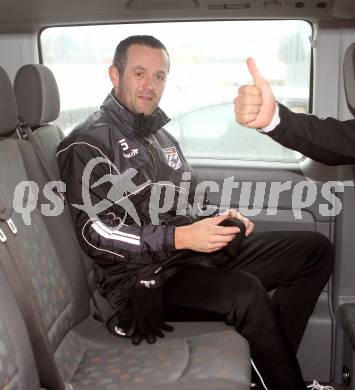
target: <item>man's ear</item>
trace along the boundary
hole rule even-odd
[[[119,72],[117,68],[113,65],[112,64],[109,68],[109,75],[114,88],[115,89],[117,89],[119,84]]]

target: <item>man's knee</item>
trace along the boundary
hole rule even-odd
[[[328,238],[324,235],[320,233],[316,232],[311,232],[307,234],[311,235],[310,236],[310,240],[315,246],[324,248],[326,250],[332,248],[332,244]]]
[[[261,282],[258,278],[253,275],[248,273],[244,273],[244,284],[243,301],[250,306],[264,304],[269,298],[268,294]]]
[[[246,272],[231,272],[228,278],[226,278],[223,288],[223,294],[229,303],[229,311],[235,311],[239,312],[239,317],[243,313],[249,310],[258,310],[258,307],[268,305],[269,297],[260,280],[253,275]]]
[[[238,282],[236,282],[234,286],[229,285],[228,288],[230,305],[227,312],[226,318],[226,322],[235,327],[237,331],[241,332],[243,335],[249,329],[257,329],[261,326],[267,328],[271,326],[268,322],[274,323],[274,310],[271,301],[267,292],[259,280],[253,275],[243,272],[238,272]]]
[[[308,245],[313,248],[313,252],[311,256],[313,257],[314,261],[318,262],[323,271],[331,273],[333,267],[334,257],[334,250],[333,245],[327,237],[320,233],[313,232],[308,235]]]

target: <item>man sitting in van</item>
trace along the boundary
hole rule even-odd
[[[232,326],[246,338],[250,345],[253,366],[265,388],[294,390],[307,389],[295,355],[309,317],[320,294],[332,270],[333,256],[331,244],[325,236],[312,232],[275,232],[253,233],[254,224],[234,209],[206,216],[211,209],[205,196],[197,193],[198,181],[177,142],[163,127],[170,120],[158,106],[165,87],[170,65],[167,48],[153,36],[131,36],[118,43],[109,73],[113,86],[100,109],[73,130],[58,147],[58,158],[62,177],[67,185],[67,195],[79,239],[84,249],[95,261],[101,294],[109,300],[113,309],[112,315],[107,322],[108,329],[117,336],[129,336],[136,345],[144,338],[151,344],[166,331],[173,330],[164,320],[220,319]],[[247,232],[236,254],[226,250],[242,230]],[[246,229],[224,225],[225,220],[242,220]],[[166,198],[172,199],[170,209],[164,208]],[[277,289],[271,299],[266,291],[272,289]],[[202,204],[195,202],[196,196],[203,200]],[[200,206],[194,211],[194,202]]]

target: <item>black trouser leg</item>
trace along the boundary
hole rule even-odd
[[[257,278],[245,272],[225,269],[217,269],[198,266],[191,266],[178,271],[165,285],[163,295],[168,312],[179,306],[221,315],[227,322],[235,327],[249,342],[253,361],[261,375],[264,382],[269,390],[302,390],[306,389],[295,354],[286,337],[274,311],[273,305],[265,289]]]
[[[243,270],[256,276],[268,291],[276,289],[272,299],[274,305],[279,314],[281,324],[295,351],[297,350],[309,318],[320,294],[332,271],[333,263],[333,249],[329,240],[321,234],[310,232],[267,232],[263,233],[256,233],[245,239],[238,255],[235,260],[231,261],[227,266],[230,270]]]

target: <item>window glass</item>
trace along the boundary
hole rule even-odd
[[[247,57],[253,57],[264,77],[270,81],[276,98],[291,109],[298,112],[308,112],[309,103],[310,63],[311,50],[309,40],[312,30],[309,23],[302,21],[207,21],[201,22],[185,22],[151,23],[49,28],[41,33],[41,46],[43,63],[51,68],[57,80],[61,97],[61,113],[57,123],[67,132],[98,108],[111,88],[108,72],[117,43],[129,35],[144,34],[154,35],[164,43],[170,53],[171,67],[167,85],[160,106],[173,119],[166,127],[179,141],[187,157],[192,158],[232,159],[277,161],[297,161],[303,156],[281,146],[266,136],[254,130],[243,128],[234,121],[233,102],[239,85],[252,82],[245,63]]]

